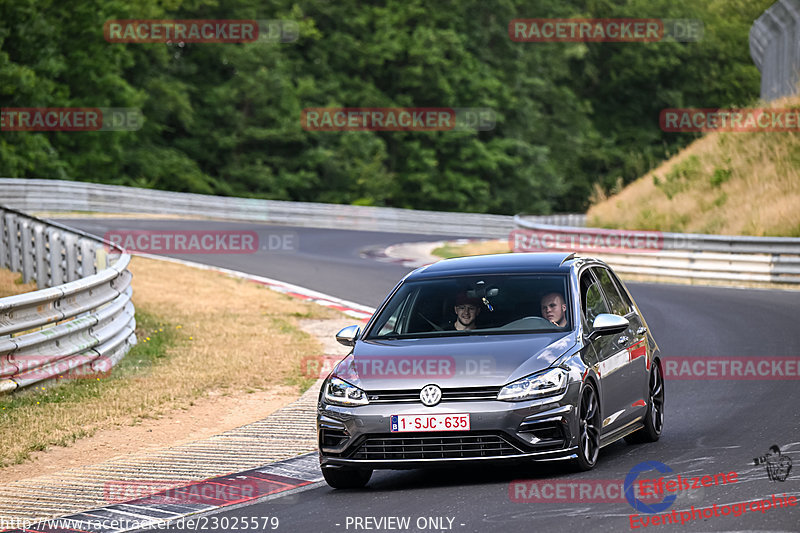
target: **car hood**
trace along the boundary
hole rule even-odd
[[[554,333],[469,336],[373,341],[358,341],[351,356],[346,359],[337,371],[338,376],[367,391],[417,389],[429,384],[436,384],[443,388],[480,387],[502,386],[518,379],[547,368],[576,343],[576,332]]]

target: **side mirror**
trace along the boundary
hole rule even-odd
[[[354,346],[355,342],[358,337],[360,333],[360,327],[356,325],[352,325],[344,328],[336,334],[336,340],[341,344],[347,346]]]
[[[602,313],[595,318],[592,325],[593,330],[588,337],[592,340],[601,336],[619,333],[626,330],[629,326],[629,321],[625,318],[619,315]]]

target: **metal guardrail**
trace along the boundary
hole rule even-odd
[[[394,208],[267,200],[182,193],[109,185],[46,179],[22,179],[0,178],[0,202],[15,208],[28,211],[72,211],[155,214],[204,217],[312,227],[422,234],[443,234],[479,238],[505,238],[514,226],[512,216],[440,212]],[[537,218],[542,223],[569,225],[585,219],[584,215],[551,215]]]
[[[761,98],[768,101],[781,97],[797,94],[797,85],[800,78],[800,0],[779,0],[764,12],[755,22],[751,28],[749,37],[751,57],[761,73]]]
[[[728,282],[800,283],[800,238],[734,236],[670,233],[643,231],[564,227],[543,225],[526,217],[515,216],[515,227],[529,232],[527,241],[523,232],[515,243],[513,233],[510,244],[515,251],[529,251],[531,247],[530,237],[535,236],[537,245],[547,248],[576,250],[603,259],[621,273],[637,274],[702,281],[714,280]],[[621,243],[622,235],[626,237],[628,247]],[[575,247],[567,248],[576,243]]]
[[[134,308],[131,299],[131,274],[127,269],[131,257],[122,249],[83,232],[30,216],[16,210],[0,206],[0,267],[21,273],[24,282],[35,280],[40,290],[18,295],[0,298],[0,394],[33,384],[63,377],[91,376],[107,373],[136,342]]]
[[[3,202],[29,210],[164,214],[254,221],[312,227],[433,234],[447,233],[469,237],[508,238],[515,228],[524,228],[553,234],[578,231],[587,236],[606,235],[613,230],[591,229],[575,230],[585,225],[586,215],[572,214],[544,216],[509,216],[418,211],[404,209],[277,201],[213,196],[57,180],[0,178],[0,196]],[[657,232],[658,248],[597,250],[591,246],[584,250],[605,259],[621,272],[698,280],[747,281],[774,283],[800,283],[800,238],[740,237]]]

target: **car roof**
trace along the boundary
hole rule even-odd
[[[574,253],[561,252],[559,253],[511,253],[475,256],[450,259],[443,260],[416,270],[407,276],[406,280],[412,280],[438,277],[457,276],[474,274],[511,273],[567,273],[577,261],[585,261],[585,258],[576,258]]]

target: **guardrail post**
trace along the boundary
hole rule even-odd
[[[54,228],[48,228],[46,231],[48,241],[49,255],[50,273],[48,282],[46,286],[55,286],[60,285],[65,282],[66,276],[64,255],[65,257],[65,252],[62,240],[62,233],[60,229]]]
[[[81,276],[85,277],[96,273],[95,250],[97,247],[96,243],[93,243],[87,239],[81,239],[80,244],[80,251],[81,255],[80,262]]]
[[[0,216],[0,268],[9,268],[10,266],[9,248],[8,244],[6,216]]]
[[[18,227],[18,219],[15,214],[10,213],[6,214],[6,218],[9,253],[9,269],[15,272],[19,272],[21,269],[19,232]]]
[[[78,270],[77,245],[78,237],[70,234],[64,234],[63,236],[65,256],[65,271],[66,281],[70,282],[80,278]]]
[[[46,227],[42,224],[37,223],[34,227],[34,246],[35,268],[35,274],[37,286],[40,289],[48,287],[48,271],[46,233],[45,233]]]
[[[34,277],[34,253],[32,229],[30,221],[22,220],[20,224],[21,250],[21,255],[22,277],[23,283],[29,283]]]

